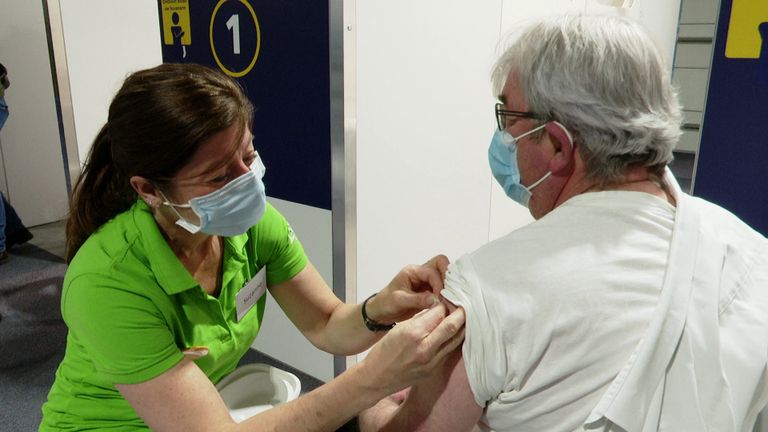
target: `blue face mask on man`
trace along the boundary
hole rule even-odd
[[[549,172],[530,186],[526,187],[521,184],[520,173],[516,155],[517,149],[517,141],[522,138],[543,129],[546,125],[541,125],[529,131],[516,137],[511,136],[508,132],[497,129],[494,134],[488,152],[489,164],[492,172],[495,178],[510,198],[524,206],[528,207],[531,195],[531,190],[540,184],[553,173]]]
[[[266,201],[265,188],[262,179],[266,169],[257,154],[256,160],[251,164],[250,171],[233,180],[217,190],[208,194],[190,199],[187,204],[175,204],[165,200],[163,204],[169,206],[179,218],[175,223],[193,234],[199,232],[228,237],[242,234],[259,222],[266,209]],[[196,225],[183,218],[176,208],[191,208],[199,218],[200,224]]]

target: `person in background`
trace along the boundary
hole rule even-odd
[[[31,232],[25,227],[14,209],[4,195],[0,192],[0,199],[2,199],[2,207],[0,207],[0,263],[6,262],[9,257],[8,249],[18,244],[24,243],[30,240],[33,236]],[[5,99],[5,90],[11,86],[6,67],[0,62],[0,130],[1,132],[9,116],[9,109]]]
[[[8,106],[5,100],[5,92],[10,86],[10,81],[8,76],[8,72],[5,66],[0,62],[0,130],[2,130],[9,116],[9,111]]]
[[[6,225],[6,218],[4,205],[0,209],[0,264],[1,264],[7,261],[9,257],[9,255],[7,251],[5,231]],[[0,192],[0,198],[1,196],[4,204],[5,200],[4,196]]]
[[[62,293],[62,315],[68,327],[67,349],[43,409],[42,431],[75,430],[240,431],[286,430],[332,431],[386,395],[427,377],[436,364],[462,340],[463,312],[448,314],[434,293],[441,289],[447,258],[438,255],[424,265],[406,267],[386,287],[360,305],[341,303],[308,260],[296,235],[281,214],[266,201],[263,163],[252,141],[252,105],[235,80],[201,65],[165,64],[129,75],[110,105],[107,122],[96,137],[83,172],[74,189],[67,227],[67,258],[69,262]],[[214,385],[232,371],[252,344],[261,326],[268,290],[296,327],[319,349],[339,355],[353,355],[374,346],[367,358],[316,390],[236,425]]]
[[[23,223],[13,207],[3,194],[0,191],[0,197],[2,200],[2,208],[0,208],[0,264],[9,258],[8,250],[17,245],[25,243],[33,238],[33,235]]]
[[[451,263],[442,294],[447,301],[466,310],[466,340],[430,379],[383,400],[359,417],[362,431],[469,431],[473,429],[504,431],[750,431],[768,399],[768,239],[719,206],[683,193],[667,168],[680,135],[681,109],[668,71],[650,37],[639,25],[626,19],[596,16],[568,16],[537,22],[526,28],[497,61],[492,78],[499,101],[495,108],[497,127],[488,151],[491,170],[510,198],[528,207],[535,221]]]

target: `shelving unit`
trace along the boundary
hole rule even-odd
[[[675,151],[675,160],[671,167],[683,190],[690,192],[696,155],[699,147],[703,114],[706,98],[716,24],[720,0],[682,0],[681,11],[673,68],[673,81],[679,90],[684,116],[681,139]]]

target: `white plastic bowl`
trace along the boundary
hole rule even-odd
[[[216,387],[235,421],[239,423],[248,418],[275,406],[298,398],[301,390],[301,383],[297,376],[291,373],[266,364],[256,363],[242,366],[238,368],[219,382]]]

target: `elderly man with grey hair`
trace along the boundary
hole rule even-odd
[[[681,109],[664,63],[650,38],[637,24],[621,18],[577,16],[537,22],[526,29],[497,62],[493,77],[500,101],[495,110],[498,126],[489,149],[490,169],[509,197],[527,206],[536,221],[463,256],[448,268],[443,298],[466,311],[466,338],[462,348],[446,361],[432,380],[385,399],[360,417],[361,430],[440,431],[496,430],[501,431],[750,431],[768,398],[768,240],[722,208],[682,192],[667,168],[680,133]]]

